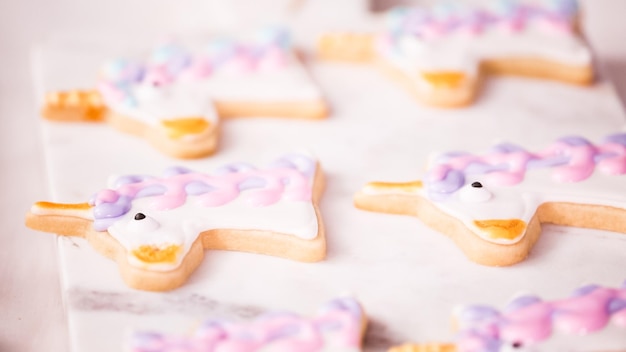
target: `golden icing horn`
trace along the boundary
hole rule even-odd
[[[91,210],[92,206],[87,203],[62,203],[46,202],[42,201],[34,204],[30,211],[38,215],[65,215],[69,213],[83,213],[87,211]]]
[[[430,343],[432,344],[416,345],[410,344],[406,344],[401,346],[393,347],[387,351],[389,352],[456,352],[457,350],[456,346],[452,344],[446,344]]]
[[[59,235],[72,236],[83,236],[93,225],[92,206],[87,203],[68,204],[47,202],[37,202],[32,206],[30,211],[26,217],[26,226],[35,230],[55,233]]]
[[[41,112],[43,117],[49,120],[56,121],[89,121],[94,122],[104,120],[107,109],[100,93],[96,90],[72,90],[68,91],[57,91],[46,93],[44,105]]]

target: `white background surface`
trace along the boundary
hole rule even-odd
[[[0,251],[0,351],[68,351],[67,325],[62,305],[55,237],[24,229],[23,215],[34,201],[48,198],[51,190],[47,185],[50,175],[45,172],[41,133],[29,63],[31,47],[54,33],[76,31],[104,32],[114,24],[118,33],[125,30],[143,32],[165,28],[202,27],[217,7],[210,1],[196,3],[203,11],[192,11],[193,1],[164,1],[158,9],[150,1],[114,1],[91,3],[75,1],[38,2],[34,1],[2,1],[0,5],[0,103],[2,173],[2,243]],[[320,158],[329,160],[330,183],[321,208],[327,223],[340,222],[336,215],[351,210],[345,201],[361,183],[374,178],[385,179],[407,177],[401,170],[411,156],[408,150],[391,156],[387,148],[397,149],[398,145],[388,145],[357,143],[362,134],[372,134],[377,125],[369,125],[370,130],[353,130],[352,134],[335,140],[346,140],[333,155],[329,149],[321,149]],[[618,0],[585,1],[585,29],[596,55],[623,98],[626,94],[626,24],[622,17],[626,10],[626,2]],[[82,164],[74,164],[70,178],[59,183],[67,188],[56,191],[79,199],[100,188],[107,174],[105,169],[119,167],[130,171],[131,160],[117,160],[92,168],[82,168]],[[353,242],[339,241],[329,253],[331,260],[313,273],[322,280],[324,271],[333,271],[332,262],[345,270],[335,280],[353,275],[359,261],[348,262],[351,253],[362,259],[374,254],[394,266],[398,253],[390,249],[380,252],[359,251],[358,238]],[[551,101],[528,107],[555,116],[554,126],[562,126],[568,122],[558,111],[587,112],[582,118],[591,120],[606,113],[616,116],[617,109],[612,97],[586,102],[567,93],[569,108],[560,108]],[[211,163],[218,165],[230,155],[245,156],[246,152],[236,152],[235,140],[251,141],[251,145],[263,142],[255,136],[259,130],[271,136],[273,126],[281,127],[274,121],[266,123],[231,120],[224,132],[222,147],[224,151]],[[354,102],[368,97],[354,90],[360,82],[334,83],[333,78],[345,71],[323,64],[314,71],[333,101]],[[574,269],[553,257],[554,271],[579,271],[581,278],[614,278],[623,254],[613,247],[616,259]],[[414,339],[446,338],[448,311],[441,311],[437,316],[417,317],[414,311],[395,324],[417,324],[427,318],[432,331],[416,331]],[[366,297],[377,319],[385,320],[385,309],[382,305],[411,298],[405,286],[400,285]],[[306,313],[314,310],[326,292],[315,293],[283,305],[268,293],[256,305],[290,308]],[[226,275],[230,264],[250,260],[248,255],[225,255],[220,253],[209,257],[224,259],[211,261],[212,275]],[[545,236],[535,253],[542,259],[550,258],[556,247],[562,247],[561,238]],[[552,287],[534,287],[536,291],[566,293],[573,289],[576,279],[555,279]],[[355,234],[369,226],[382,226],[393,222],[355,212],[361,221],[354,229]],[[388,274],[372,272],[348,288],[360,290],[379,285],[379,278]],[[491,84],[492,89],[501,88],[500,99],[513,89],[530,89],[528,85],[503,80]],[[370,163],[380,163],[386,171],[373,175],[362,174],[360,180],[342,179],[341,175],[358,175],[355,170],[371,168]],[[501,278],[496,271],[489,270],[483,281],[475,281],[474,292],[467,292],[468,297],[476,297],[491,280]],[[368,111],[353,103],[344,116],[386,115],[387,110]],[[395,218],[398,229],[416,232],[423,229],[415,219]],[[443,237],[428,236],[446,255],[461,256]],[[212,282],[215,299],[233,292],[226,280]],[[318,125],[310,125],[310,140],[313,145],[326,134]],[[336,119],[325,127],[339,131],[357,120]],[[537,283],[533,266],[519,269],[519,277]],[[595,258],[612,249],[589,242],[596,252],[585,254],[582,258]],[[268,161],[280,147],[280,142],[255,159],[259,162]],[[567,262],[571,261],[570,255],[578,253],[578,246],[563,248],[559,255]],[[338,161],[339,156],[347,158],[356,154],[369,156],[345,165]],[[375,78],[375,72],[353,72],[364,81]],[[495,305],[511,296],[487,293]],[[543,132],[531,137],[540,140],[548,139],[551,132]],[[395,137],[381,130],[381,140],[393,141]],[[227,10],[220,18],[224,27],[230,23]],[[424,166],[416,162],[410,169],[416,174]],[[395,98],[399,104],[409,104],[401,94]],[[86,194],[71,194],[72,186],[76,186]],[[399,332],[393,338],[409,338],[408,332]],[[415,264],[431,263],[424,258],[414,258]],[[347,150],[352,145],[362,145],[366,150]],[[82,160],[72,148],[70,160]],[[53,128],[52,135],[60,136],[67,132]],[[325,286],[340,289],[340,280]],[[269,260],[267,265],[281,266],[282,262]],[[424,298],[441,292],[421,292]],[[244,296],[233,295],[232,301],[245,300]],[[151,171],[158,172],[162,165],[153,165]],[[584,129],[584,122],[571,129]],[[524,118],[522,114],[513,114],[516,120]],[[436,253],[430,253],[428,258],[436,260]],[[480,270],[468,265],[468,272]],[[462,126],[454,136],[461,136]],[[502,108],[492,106],[493,113]],[[290,146],[288,139],[283,142],[285,147]],[[52,153],[63,153],[57,147]],[[245,16],[256,17],[253,11]],[[603,131],[591,131],[599,136]],[[411,127],[419,128],[417,121]]]

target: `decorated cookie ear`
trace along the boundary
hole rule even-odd
[[[355,205],[361,209],[387,213],[415,215],[429,226],[449,236],[471,260],[487,265],[511,265],[524,260],[539,237],[542,223],[591,228],[626,233],[626,195],[614,191],[626,187],[626,134],[609,135],[603,142],[595,144],[584,138],[578,136],[561,138],[543,150],[532,152],[511,144],[499,144],[484,154],[458,153],[446,153],[437,158],[427,173],[424,182],[400,183],[371,182],[355,195]]]
[[[41,113],[47,119],[57,121],[103,121],[120,130],[145,139],[159,151],[177,158],[196,158],[208,156],[216,150],[220,122],[221,118],[263,116],[319,119],[328,116],[328,108],[317,85],[311,79],[290,44],[288,33],[281,29],[264,29],[254,40],[236,40],[232,38],[214,38],[201,45],[186,47],[171,39],[159,45],[142,59],[115,59],[105,63],[99,73],[97,85],[94,90],[58,92],[48,93]]]
[[[367,319],[363,310],[358,302],[351,298],[339,298],[324,305],[315,316],[308,318],[289,313],[279,312],[267,314],[249,322],[232,322],[220,320],[208,320],[197,327],[193,333],[187,336],[174,335],[163,332],[137,332],[130,336],[127,347],[129,352],[192,352],[201,351],[212,352],[237,350],[241,352],[264,351],[269,352],[290,351],[307,352],[330,351],[361,351],[361,342],[365,331]]]
[[[575,84],[591,84],[594,77],[591,52],[577,32],[578,9],[575,1],[532,1],[507,0],[495,1],[492,7],[473,7],[455,2],[441,1],[429,8],[417,6],[391,9],[386,17],[386,28],[376,33],[326,33],[318,41],[318,55],[324,59],[361,62],[373,61],[406,87],[421,101],[429,105],[445,107],[457,107],[471,104],[485,75],[490,73],[519,75],[550,79]]]
[[[138,175],[120,176],[108,188],[96,193],[88,203],[72,204],[36,203],[26,217],[26,224],[33,229],[56,233],[60,235],[83,237],[98,251],[117,262],[123,279],[131,287],[144,290],[160,291],[172,289],[182,285],[202,261],[205,249],[233,250],[265,254],[306,262],[321,261],[325,255],[325,236],[317,205],[323,188],[323,177],[316,161],[307,155],[289,153],[267,168],[259,169],[247,164],[231,164],[217,172],[202,173],[183,168],[170,168],[158,177]]]

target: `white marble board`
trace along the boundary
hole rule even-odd
[[[530,291],[548,299],[562,297],[584,283],[619,285],[626,279],[626,235],[545,225],[542,235],[526,262],[507,268],[485,267],[469,262],[450,240],[413,218],[364,212],[353,208],[352,196],[367,180],[407,181],[422,176],[430,152],[457,149],[481,151],[498,141],[508,141],[527,146],[545,146],[562,135],[580,134],[596,140],[609,133],[624,131],[625,116],[612,86],[602,81],[588,88],[530,79],[501,77],[487,80],[476,104],[466,109],[444,110],[420,106],[404,91],[371,66],[309,61],[310,70],[333,106],[333,115],[326,121],[308,121],[265,118],[223,120],[218,154],[210,158],[190,161],[175,160],[159,154],[140,139],[120,133],[102,124],[65,124],[41,122],[51,194],[40,198],[66,202],[83,202],[104,186],[110,174],[140,173],[157,174],[168,166],[181,165],[208,171],[228,162],[247,161],[262,165],[291,150],[307,149],[320,159],[328,184],[320,205],[328,237],[328,253],[326,261],[310,264],[246,253],[211,251],[184,287],[163,294],[131,290],[122,283],[115,263],[99,255],[82,239],[58,238],[63,292],[73,351],[108,352],[121,350],[126,336],[135,329],[155,329],[180,333],[190,330],[201,319],[213,316],[247,320],[267,310],[281,309],[310,315],[322,303],[340,294],[352,294],[364,304],[371,322],[365,341],[365,351],[381,351],[392,345],[408,341],[422,342],[451,340],[450,313],[457,304],[482,303],[501,306],[519,291]],[[45,90],[92,85],[93,73],[102,58],[124,50],[92,39],[89,43],[57,42],[42,48],[33,63],[40,98]],[[610,348],[626,345],[626,334],[616,334],[599,342]],[[592,348],[578,343],[579,348]]]

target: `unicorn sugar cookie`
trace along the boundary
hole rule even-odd
[[[587,285],[579,288],[566,298],[551,300],[543,300],[534,295],[521,295],[513,299],[501,310],[485,305],[471,305],[460,307],[455,311],[453,319],[458,329],[456,341],[452,343],[435,343],[419,345],[408,344],[390,349],[389,352],[494,352],[585,351],[623,351],[626,346],[626,284],[619,288],[614,288],[595,285]],[[600,342],[605,347],[598,347]],[[590,341],[595,337],[599,338],[594,341]]]
[[[469,259],[481,264],[495,266],[511,265],[524,260],[539,237],[543,223],[598,229],[626,233],[626,133],[607,136],[602,142],[595,144],[582,137],[574,136],[561,138],[545,149],[533,151],[511,144],[500,144],[483,154],[474,154],[462,151],[446,153],[436,157],[422,180],[404,183],[373,182],[366,185],[354,197],[355,205],[361,209],[386,213],[414,215],[430,227],[450,237]]]
[[[131,175],[118,177],[105,189],[98,192],[87,203],[71,204],[40,202],[33,205],[26,218],[26,225],[33,229],[69,236],[83,237],[99,252],[117,262],[122,278],[131,287],[144,290],[158,291],[169,290],[182,285],[203,260],[205,248],[259,253],[307,262],[319,261],[325,257],[325,235],[317,204],[323,189],[323,176],[316,161],[307,155],[288,154],[261,170],[249,164],[241,163],[226,165],[210,173],[202,173],[179,167],[169,168],[161,176]]]
[[[392,9],[386,16],[385,29],[375,35],[367,33],[331,33],[321,36],[318,45],[318,51],[321,58],[363,62],[374,61],[420,100],[429,105],[451,107],[468,105],[473,101],[485,73],[508,74],[545,78],[577,84],[590,84],[593,79],[592,57],[590,50],[578,32],[579,11],[575,0],[499,0],[487,7],[472,7],[461,2],[441,1],[432,8],[417,7]]]
[[[52,92],[47,94],[42,114],[46,119],[56,121],[103,121],[122,131],[142,137],[163,153],[180,158],[195,158],[209,155],[216,149],[220,118],[263,116],[318,119],[326,117],[328,109],[320,91],[306,71],[291,47],[289,35],[283,30],[271,28],[260,31],[249,40],[217,37],[207,40],[189,40],[189,44],[169,39],[141,60],[117,59],[107,63],[102,67],[96,89],[89,91],[74,91]]]
[[[314,317],[308,318],[291,313],[281,312],[268,313],[251,322],[237,322],[218,320],[208,320],[198,326],[190,336],[179,336],[155,332],[136,332],[129,339],[126,350],[130,352],[188,352],[203,351],[207,352],[220,351],[262,351],[337,352],[361,352],[361,343],[367,323],[365,314],[359,303],[351,298],[339,298],[325,304]]]

